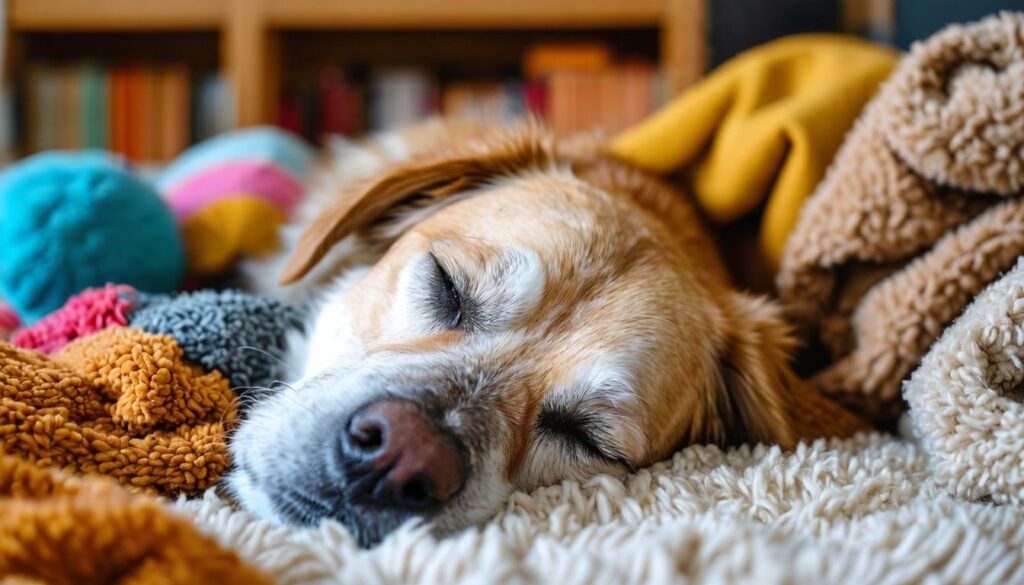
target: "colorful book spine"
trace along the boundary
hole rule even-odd
[[[170,65],[162,76],[163,84],[163,110],[161,116],[163,120],[163,135],[159,158],[163,160],[170,160],[179,155],[187,148],[190,142],[189,130],[190,126],[191,108],[189,93],[190,78],[188,68],[182,65]]]
[[[112,151],[125,155],[129,154],[130,128],[128,104],[129,94],[128,86],[129,82],[129,69],[125,66],[119,66],[112,69],[109,109],[108,108],[110,125],[109,132],[109,146]]]
[[[109,136],[108,132],[109,116],[108,106],[109,96],[109,81],[106,71],[99,65],[92,62],[83,66],[81,76],[81,122],[80,126],[81,134],[80,139],[82,146],[86,148],[105,149],[109,147]]]
[[[80,94],[81,84],[80,86],[81,71],[79,66],[65,66],[55,69],[58,81],[59,103],[59,148],[67,150],[79,149],[81,145],[80,138],[81,117],[80,112],[81,99]]]

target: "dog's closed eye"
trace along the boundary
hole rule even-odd
[[[436,309],[441,320],[447,329],[457,329],[463,324],[464,314],[464,308],[463,297],[445,266],[434,253],[429,253],[434,266],[433,281],[431,288]]]
[[[546,405],[539,410],[535,424],[535,431],[538,439],[557,441],[575,455],[581,455],[614,463],[631,469],[632,465],[627,456],[609,442],[608,425],[597,415],[583,411],[556,406]]]

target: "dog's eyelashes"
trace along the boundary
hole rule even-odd
[[[631,465],[627,458],[615,450],[603,445],[600,439],[601,432],[598,428],[599,421],[587,413],[571,412],[556,408],[542,407],[538,413],[535,428],[538,436],[556,440],[593,458],[609,461],[629,468]]]
[[[437,279],[437,284],[433,287],[437,308],[440,314],[440,318],[448,329],[455,329],[461,326],[463,319],[463,308],[462,297],[451,276],[436,256],[432,252],[430,255],[435,267]]]

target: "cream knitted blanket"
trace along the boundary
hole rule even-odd
[[[571,482],[512,497],[502,512],[486,526],[438,541],[421,526],[407,525],[372,550],[361,550],[342,526],[329,521],[316,529],[292,530],[274,526],[235,509],[210,490],[203,499],[177,502],[177,507],[225,545],[283,583],[555,583],[559,585],[696,582],[770,584],[796,583],[865,584],[937,583],[1024,584],[1024,446],[1024,407],[1019,390],[1024,382],[1024,262],[983,292],[933,347],[904,389],[920,444],[880,434],[800,445],[793,453],[763,446],[725,451],[712,446],[695,446],[623,480],[602,476],[584,483]]]
[[[1024,508],[955,500],[931,480],[924,451],[895,437],[870,435],[842,441],[819,441],[785,454],[777,448],[742,448],[726,452],[709,446],[688,447],[668,461],[636,473],[622,481],[602,476],[583,484],[572,482],[512,497],[503,512],[485,527],[438,541],[416,526],[405,526],[374,549],[361,551],[340,525],[328,522],[316,529],[292,530],[275,527],[232,508],[211,491],[202,499],[176,503],[200,527],[283,583],[554,583],[561,585],[694,582],[875,584],[880,583],[1024,583]]]

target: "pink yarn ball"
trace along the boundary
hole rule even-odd
[[[0,340],[6,340],[12,332],[20,326],[20,320],[16,312],[8,305],[0,300]]]
[[[16,346],[29,349],[34,349],[47,353],[52,353],[77,338],[97,332],[111,326],[125,326],[128,322],[127,315],[133,304],[122,295],[134,292],[132,286],[107,284],[104,288],[87,289],[69,299],[63,307],[51,313],[30,327],[20,330],[15,334],[13,342]]]

